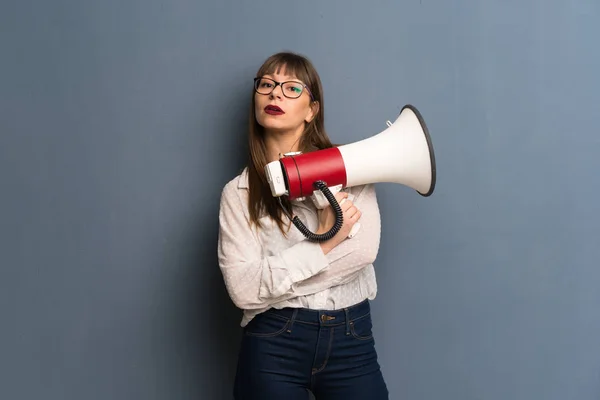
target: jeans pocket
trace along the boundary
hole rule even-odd
[[[274,337],[279,335],[286,331],[290,322],[288,318],[270,313],[267,311],[255,316],[244,329],[244,334],[251,336],[264,337]]]
[[[372,322],[370,313],[365,315],[351,321],[350,322],[350,330],[353,337],[359,340],[369,340],[373,338],[372,327]]]

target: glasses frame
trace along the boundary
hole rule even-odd
[[[293,80],[281,82],[279,82],[271,78],[263,77],[255,77],[254,80],[254,89],[258,94],[265,95],[270,95],[274,91],[277,86],[281,86],[283,89],[283,85],[287,83],[293,83],[300,84],[304,90],[305,89],[309,95],[312,101],[315,101],[311,91],[306,84],[302,82]],[[257,81],[261,80],[264,79],[274,82],[274,85],[269,93],[259,93],[257,86]],[[291,97],[285,94],[285,90],[284,92],[282,88],[282,94],[286,97],[291,99],[295,99],[300,98],[303,92],[302,92],[296,97]]]

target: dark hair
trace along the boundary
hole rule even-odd
[[[315,117],[306,125],[299,143],[299,149],[302,153],[333,147],[324,127],[324,110],[322,86],[319,76],[311,61],[304,56],[290,52],[280,52],[269,57],[257,71],[256,78],[269,74],[278,73],[284,69],[287,75],[295,76],[307,85],[318,107]],[[264,128],[257,123],[255,112],[255,99],[253,91],[249,121],[249,156],[248,163],[249,205],[250,223],[260,227],[259,217],[265,212],[272,217],[277,223],[280,230],[285,235],[281,206],[277,198],[272,196],[265,174],[264,168],[269,161],[267,157],[267,151],[264,139]],[[287,199],[282,198],[283,205],[291,214],[291,205]]]

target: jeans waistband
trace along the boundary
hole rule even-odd
[[[366,316],[370,313],[370,303],[367,298],[361,302],[352,306],[335,310],[326,310],[303,308],[297,308],[269,309],[267,312],[287,318],[298,322],[319,325],[333,326],[342,324],[346,324],[350,322]]]

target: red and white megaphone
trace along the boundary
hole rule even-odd
[[[403,184],[415,190],[424,197],[430,196],[434,190],[436,182],[436,167],[433,146],[427,127],[419,111],[413,105],[405,105],[393,124],[388,121],[388,128],[374,136],[360,141],[336,147],[305,153],[288,153],[278,160],[265,165],[265,171],[273,197],[287,196],[291,200],[298,200],[310,197],[319,209],[331,205],[336,212],[336,222],[330,231],[320,235],[310,232],[298,218],[287,215],[301,232],[309,239],[315,241],[324,241],[334,236],[342,226],[343,216],[334,194],[344,188],[366,184],[383,182]]]

